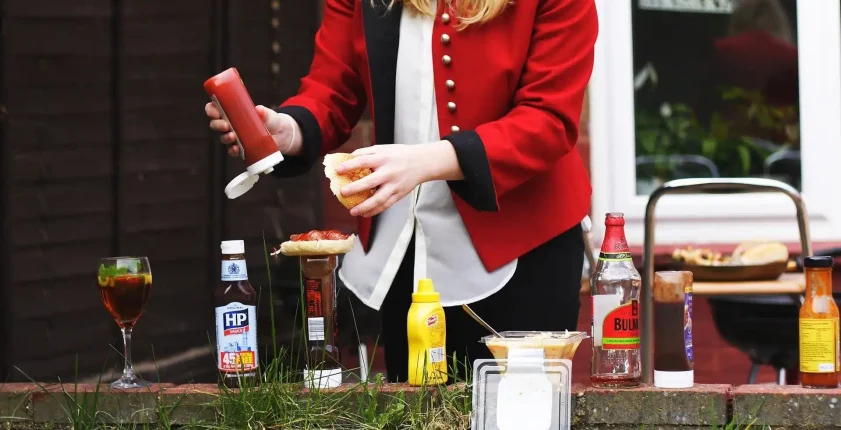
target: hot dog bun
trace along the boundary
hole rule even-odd
[[[368,168],[357,169],[341,174],[336,173],[335,168],[340,163],[354,158],[353,154],[343,153],[335,153],[325,155],[323,163],[325,167],[325,175],[330,181],[330,188],[332,192],[337,198],[347,209],[351,209],[368,199],[375,193],[376,189],[371,189],[348,196],[344,196],[340,191],[342,187],[355,181],[371,174],[372,170]]]
[[[281,244],[280,251],[284,256],[310,256],[327,255],[344,254],[350,251],[354,245],[355,236],[351,235],[347,239],[333,240],[292,241],[286,241]]]

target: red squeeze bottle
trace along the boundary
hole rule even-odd
[[[247,171],[234,178],[225,188],[226,195],[231,199],[235,199],[251,189],[258,180],[261,173],[266,174],[271,173],[274,167],[282,161],[283,157],[267,128],[256,112],[255,106],[239,74],[235,68],[230,68],[204,82],[204,88],[214,104],[221,113],[223,118],[230,123],[237,137],[236,143],[239,147],[241,155],[248,165]]]

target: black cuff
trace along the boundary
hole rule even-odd
[[[288,156],[284,155],[284,160],[275,167],[272,173],[279,177],[292,177],[307,173],[316,162],[320,155],[322,144],[322,135],[320,127],[315,117],[308,109],[298,106],[285,106],[274,109],[276,112],[289,115],[296,121],[301,131],[302,145],[302,149],[300,154],[295,156]]]
[[[495,212],[499,210],[488,158],[481,137],[474,131],[462,131],[443,137],[449,141],[455,150],[456,154],[464,179],[459,181],[448,181],[450,188],[476,210]]]

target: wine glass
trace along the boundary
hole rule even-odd
[[[123,389],[149,387],[150,383],[142,380],[134,373],[131,361],[131,336],[133,327],[144,311],[151,293],[152,279],[150,265],[147,257],[108,257],[100,259],[97,280],[101,299],[104,305],[122,331],[124,346],[125,365],[121,378],[111,384],[111,387]]]

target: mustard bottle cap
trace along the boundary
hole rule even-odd
[[[424,278],[419,280],[416,292],[412,294],[412,298],[413,302],[422,303],[432,303],[440,301],[440,294],[434,290],[432,279]]]

